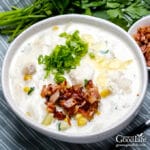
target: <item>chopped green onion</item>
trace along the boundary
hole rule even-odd
[[[60,127],[61,123],[59,121],[58,125],[58,129],[60,132],[61,128]]]
[[[88,43],[87,43],[81,39],[79,35],[79,31],[75,31],[74,33],[70,34],[69,34],[65,32],[60,34],[60,37],[65,38],[66,38],[66,40],[65,45],[55,45],[57,46],[53,49],[51,54],[43,56],[44,55],[40,55],[38,58],[38,62],[39,64],[43,64],[45,68],[44,68],[46,72],[45,75],[45,77],[48,77],[50,73],[56,74],[57,73],[62,74],[62,76],[65,72],[69,72],[71,69],[75,69],[77,65],[78,66],[80,65],[80,61],[82,58],[82,57],[86,55],[88,51]]]
[[[84,86],[86,86],[88,82],[88,80],[86,78],[84,81]]]
[[[90,52],[92,53],[89,53],[90,58],[92,59],[96,58],[95,57],[94,53]]]
[[[61,74],[57,73],[57,75],[56,73],[54,79],[56,83],[60,83],[66,80],[64,76]]]
[[[30,87],[30,89],[28,93],[29,96],[32,92],[33,92],[35,88],[34,87]]]
[[[38,64],[42,64],[43,62],[43,56],[41,54],[38,58]]]
[[[63,131],[69,128],[70,126],[67,122],[61,121],[63,122],[59,122],[58,125],[58,129],[59,131]]]

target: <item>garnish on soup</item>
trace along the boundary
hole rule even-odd
[[[70,34],[69,34],[65,32],[60,34],[60,37],[66,39],[65,45],[56,45],[56,46],[50,55],[44,55],[46,56],[40,55],[38,58],[38,63],[40,64],[44,64],[46,73],[45,77],[49,77],[47,76],[51,73],[53,73],[57,76],[56,73],[62,74],[63,75],[65,71],[68,72],[72,69],[75,69],[77,65],[78,67],[80,64],[80,62],[83,57],[84,56],[85,56],[88,51],[88,43],[87,43],[81,39],[79,35],[79,31],[75,31],[74,33]],[[57,77],[55,77],[56,81],[57,79]]]
[[[67,134],[87,134],[101,130],[116,122],[127,113],[136,101],[137,95],[140,85],[139,81],[138,64],[128,45],[121,39],[110,32],[110,33],[98,27],[80,23],[68,23],[70,24],[57,25],[40,32],[34,35],[22,44],[13,59],[10,69],[10,87],[12,96],[17,105],[26,116],[31,118],[34,121],[43,125],[52,130],[58,130]]]
[[[92,80],[88,80],[85,86],[80,84],[74,85],[69,87],[67,84],[67,82],[65,81],[59,84],[54,84],[44,85],[42,90],[41,92],[41,96],[46,99],[46,103],[48,112],[53,114],[54,118],[56,118],[59,120],[63,120],[67,117],[68,119],[72,119],[70,118],[75,117],[77,121],[78,126],[82,126],[92,119],[98,110],[98,107],[100,99],[100,95],[98,91],[98,88],[93,84]],[[57,109],[59,108],[60,110],[60,108],[63,110],[59,111]]]

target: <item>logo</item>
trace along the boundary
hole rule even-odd
[[[137,146],[145,146],[145,143],[147,140],[143,133],[139,134],[136,135],[132,136],[117,135],[116,138],[116,143],[117,141],[116,147],[122,147]]]

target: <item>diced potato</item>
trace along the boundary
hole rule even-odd
[[[24,89],[23,89],[25,93],[28,93],[30,91],[30,87],[24,87]]]
[[[49,113],[48,113],[45,117],[43,121],[42,120],[42,124],[46,126],[50,125],[53,119],[53,114]]]
[[[78,118],[77,121],[77,125],[79,126],[83,126],[87,124],[87,119],[86,118],[82,116],[83,117]]]
[[[104,89],[100,92],[100,96],[103,98],[104,98],[110,95],[111,94],[111,90],[109,89]]]
[[[36,72],[36,68],[34,64],[30,64],[26,65],[23,69],[23,74],[26,75],[32,75]]]
[[[25,81],[30,80],[32,79],[32,75],[24,75],[24,79]]]
[[[61,131],[68,129],[70,126],[67,122],[63,121],[64,122],[60,122],[58,125],[58,130]]]
[[[86,62],[82,62],[84,63],[80,63],[82,64],[75,69],[72,69],[69,74],[70,78],[72,82],[72,84],[79,84],[83,83],[85,79],[89,80],[93,78],[94,72],[93,66],[90,64]]]

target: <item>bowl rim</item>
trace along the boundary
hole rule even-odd
[[[132,30],[136,29],[142,25],[139,25],[147,20],[150,20],[150,15],[147,15],[138,20],[129,28],[128,33],[132,36],[134,34],[131,34]],[[149,72],[150,70],[150,66],[149,68],[146,64],[146,66],[148,70]],[[138,45],[138,44],[137,43],[137,45]],[[140,50],[141,50],[141,49],[140,48]]]
[[[135,116],[139,110],[140,106],[144,99],[144,96],[146,92],[148,81],[148,74],[145,63],[144,58],[144,57],[140,51],[138,50],[139,48],[135,43],[135,42],[128,33],[118,26],[110,22],[103,19],[98,18],[85,15],[73,14],[70,14],[66,15],[61,15],[49,18],[39,22],[33,25],[26,30],[17,37],[10,45],[7,51],[3,62],[2,69],[2,77],[1,75],[2,88],[4,95],[5,98],[10,107],[17,116],[27,124],[34,129],[35,129],[41,133],[42,133],[49,136],[50,137],[64,141],[76,143],[90,143],[102,140],[115,134],[121,130],[131,122],[131,121]],[[144,83],[143,88],[140,95],[137,103],[136,104],[129,113],[125,115],[123,119],[122,117],[118,123],[113,124],[111,128],[104,130],[100,132],[94,132],[94,134],[78,135],[78,136],[71,134],[65,134],[61,132],[56,132],[48,130],[48,128],[41,125],[39,125],[34,122],[29,118],[24,116],[23,113],[18,113],[20,112],[18,108],[13,104],[13,101],[10,95],[10,93],[7,93],[7,87],[5,83],[6,66],[7,64],[9,53],[11,52],[12,48],[22,36],[26,34],[36,27],[48,22],[59,19],[65,19],[67,18],[76,18],[88,20],[93,21],[100,23],[107,24],[120,32],[129,39],[130,39],[134,46],[137,50],[138,56],[141,58],[141,63],[143,67]]]

